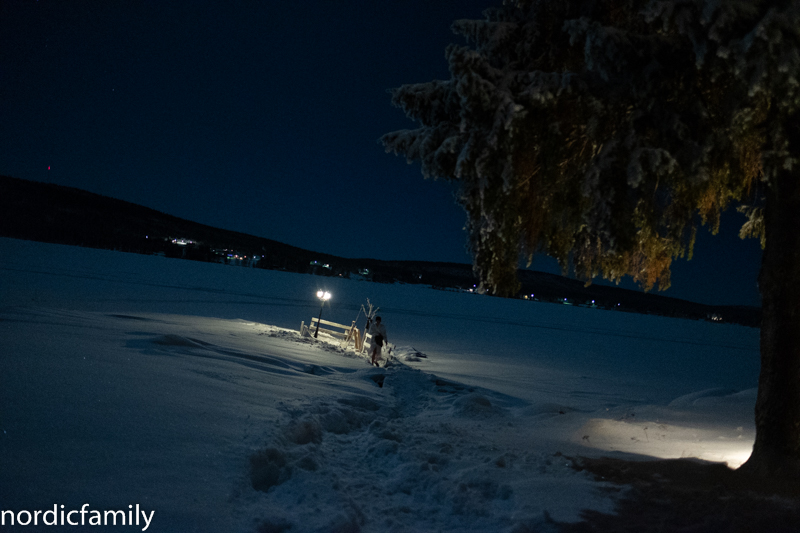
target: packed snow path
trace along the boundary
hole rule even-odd
[[[398,364],[383,370],[360,370],[349,379],[367,383],[370,390],[363,393],[296,404],[281,404],[284,415],[266,448],[251,457],[251,482],[269,494],[267,498],[256,498],[254,514],[262,513],[267,524],[301,530],[359,531],[367,524],[374,531],[476,531],[503,530],[522,523],[532,526],[546,524],[548,507],[556,511],[575,504],[575,487],[587,482],[570,469],[560,453],[552,454],[529,449],[531,427],[517,427],[527,422],[512,414],[521,402],[488,391],[459,385]],[[592,490],[579,491],[587,503],[593,500]],[[330,508],[339,511],[331,518]]]

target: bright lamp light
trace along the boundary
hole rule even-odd
[[[322,312],[323,307],[325,302],[331,298],[331,294],[326,291],[318,290],[316,295],[321,302],[321,306],[316,328],[314,336],[316,339],[318,336],[319,328],[321,320]]]

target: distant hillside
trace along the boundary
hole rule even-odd
[[[331,260],[333,256],[317,254],[272,240],[220,229],[182,219],[139,205],[73,188],[0,176],[0,235],[23,239],[141,253],[162,253],[166,255],[203,260],[216,260],[214,250],[233,250],[243,257],[264,256],[275,260],[274,266],[293,270],[315,259]],[[173,239],[190,239],[195,243],[187,247],[172,243]]]
[[[73,188],[0,176],[0,236],[39,241],[214,262],[331,276],[351,277],[357,276],[377,282],[423,284],[446,290],[472,290],[477,283],[471,265],[415,261],[385,261],[365,258],[353,259],[310,251],[265,238],[216,228],[179,218],[139,205]],[[652,314],[729,322],[755,327],[760,323],[760,309],[741,306],[709,306],[663,296],[596,284],[586,287],[583,282],[551,274],[522,270],[518,273],[522,286],[519,297],[564,304],[590,306]]]

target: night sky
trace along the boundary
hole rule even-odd
[[[453,19],[478,18],[489,0],[276,1],[2,0],[0,7],[0,174],[75,187],[147,206],[175,216],[341,256],[469,263],[464,211],[454,203],[451,183],[423,180],[418,165],[407,165],[404,158],[385,153],[378,140],[383,133],[413,126],[400,110],[391,106],[387,90],[402,84],[449,78],[444,52],[447,43],[461,41],[449,30]],[[757,240],[740,241],[735,233],[744,217],[735,213],[723,218],[722,235],[712,238],[702,229],[692,261],[675,263],[672,288],[662,294],[706,303],[758,305],[757,278],[761,251]],[[536,269],[557,272],[553,262],[544,257],[533,264]]]

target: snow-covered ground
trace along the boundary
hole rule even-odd
[[[758,330],[743,327],[442,291],[420,286],[378,284],[12,240],[0,239],[0,509],[24,521],[27,512],[87,509],[87,515],[71,514],[71,521],[90,520],[90,510],[154,511],[147,532],[547,531],[552,520],[573,522],[582,508],[610,511],[614,503],[601,484],[569,467],[568,456],[630,453],[648,457],[695,457],[737,466],[747,458],[753,439],[752,415],[758,371]],[[319,313],[318,288],[333,293],[322,318],[350,324],[368,298],[379,307],[396,357],[386,368],[376,368],[327,337],[316,341],[298,336],[299,325]],[[68,531],[99,531],[101,526],[63,526]],[[7,530],[37,531],[32,524]]]

